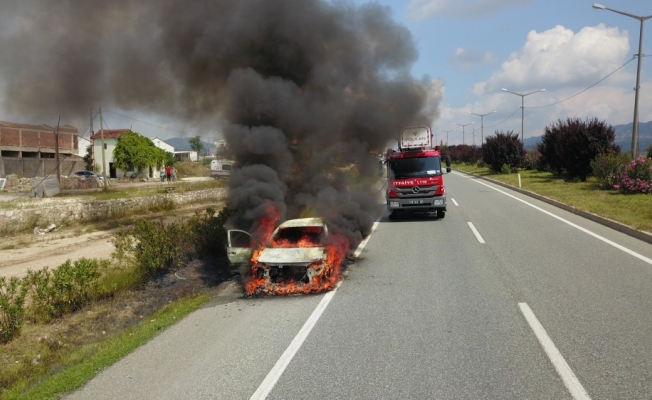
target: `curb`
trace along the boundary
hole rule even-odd
[[[591,213],[587,212],[530,191],[523,189],[489,178],[459,170],[455,171],[477,178],[482,179],[525,195],[539,200],[600,224],[650,244],[652,244],[652,234],[644,231],[640,231],[616,221]]]

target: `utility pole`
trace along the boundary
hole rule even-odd
[[[93,117],[93,110],[91,106],[90,111],[90,133],[91,143],[90,147],[89,145],[91,158],[90,157],[91,165],[91,170],[95,172],[95,165],[94,150],[94,146],[92,142],[92,138],[94,134]]]
[[[106,173],[105,152],[104,134],[103,127],[103,123],[101,107],[100,107],[99,111],[100,123],[101,140],[102,152],[102,163],[103,185],[105,190],[107,187],[107,183],[108,177]]]
[[[473,124],[473,122],[465,124],[460,124],[454,123],[454,124],[462,127],[463,129],[463,146],[465,143],[465,126],[467,126],[471,124]]]
[[[631,146],[632,152],[632,157],[636,158],[638,154],[638,138],[639,118],[638,114],[640,83],[640,76],[642,57],[644,56],[642,53],[642,44],[644,28],[644,22],[652,17],[652,15],[644,16],[640,16],[609,8],[595,2],[592,7],[596,9],[612,11],[613,12],[633,18],[640,22],[640,28],[638,52],[635,56],[638,57],[637,64],[636,85],[634,89],[635,93],[634,111],[632,131],[632,142]]]
[[[482,117],[481,118],[481,148],[484,144],[483,125],[483,117],[497,112],[498,111],[492,111],[492,112],[484,114],[470,113],[472,112],[467,113],[470,115],[474,115]]]
[[[525,97],[532,94],[540,92],[545,92],[545,89],[542,89],[528,93],[524,94],[520,94],[515,92],[510,91],[504,88],[501,89],[501,90],[521,97],[522,101],[521,108],[521,115],[522,113],[521,120],[521,141],[524,145],[524,97]]]
[[[56,167],[57,179],[60,186],[61,182],[60,164],[59,159],[59,145],[58,134],[60,123],[60,115],[59,118],[56,131],[55,132],[55,159]]]
[[[452,130],[442,130],[440,131],[445,132],[447,137],[446,146],[448,146],[448,136],[449,132],[454,131]]]

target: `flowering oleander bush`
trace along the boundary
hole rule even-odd
[[[614,185],[614,189],[619,190],[625,193],[641,193],[648,194],[652,192],[652,159],[648,158],[640,157],[626,165],[623,172],[619,184]]]

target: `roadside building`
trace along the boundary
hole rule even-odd
[[[67,175],[78,169],[83,169],[83,160],[78,156],[79,146],[78,128],[68,125],[59,126],[56,137],[57,128],[46,125],[35,125],[0,121],[0,178],[12,174],[16,174],[22,177],[32,177],[55,176],[57,167],[55,159],[56,146],[54,142],[58,142],[58,147],[61,175]]]
[[[91,138],[93,149],[93,163],[94,171],[102,174],[105,176],[107,175],[112,178],[123,177],[125,172],[117,169],[113,167],[113,151],[117,144],[119,138],[126,132],[130,131],[130,129],[114,129],[110,130],[106,129],[102,132],[99,131],[94,133]],[[103,134],[104,148],[102,148],[102,136]],[[104,166],[103,163],[103,156],[104,158]]]
[[[161,139],[157,138],[155,138],[151,140],[155,145],[163,150],[167,153],[171,153],[174,154],[175,152],[175,148],[171,145]]]
[[[88,149],[91,145],[91,141],[89,139],[81,137],[78,137],[78,147],[77,154],[78,156],[83,158],[87,153]]]
[[[109,177],[114,178],[118,178],[138,176],[154,177],[161,165],[150,165],[147,171],[139,171],[136,169],[129,171],[124,171],[118,168],[114,167],[113,156],[113,152],[117,145],[118,141],[123,134],[130,131],[130,129],[113,129],[111,130],[104,130],[104,158],[106,166],[103,169],[102,162],[102,147],[101,132],[95,132],[91,137],[93,152],[93,159],[94,171],[104,174],[105,169],[109,171]],[[156,147],[160,148],[167,152],[174,153],[174,148],[170,145],[160,139],[156,138],[152,140]]]
[[[175,151],[174,154],[175,159],[182,162],[184,161],[197,162],[198,158],[198,153],[195,151]]]

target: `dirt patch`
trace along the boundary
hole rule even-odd
[[[189,206],[166,212],[152,213],[113,220],[100,223],[79,225],[54,230],[46,235],[23,234],[2,238],[0,245],[1,256],[0,261],[0,276],[14,276],[21,277],[26,275],[27,269],[38,270],[46,267],[55,268],[69,259],[73,261],[83,257],[91,258],[109,259],[115,248],[110,239],[114,236],[119,228],[132,224],[136,219],[143,218],[159,220],[168,223],[189,218],[196,212],[211,207],[219,211],[225,204],[221,202],[214,204],[205,204]]]

